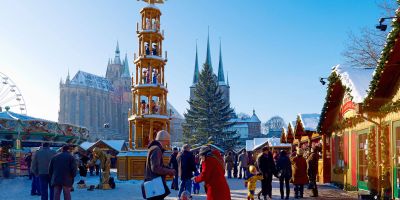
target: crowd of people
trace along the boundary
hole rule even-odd
[[[166,145],[170,135],[165,131],[161,131],[157,133],[155,140],[150,143],[146,166],[145,182],[160,176],[163,177],[166,192],[165,195],[147,199],[163,199],[171,193],[169,189],[178,190],[178,199],[191,199],[191,194],[198,194],[200,189],[199,183],[204,181],[204,188],[208,200],[219,199],[230,199],[230,190],[226,180],[232,178],[244,179],[245,186],[248,190],[248,200],[254,200],[257,181],[261,181],[261,190],[257,195],[259,199],[272,199],[272,180],[274,176],[278,178],[280,185],[280,191],[281,199],[289,199],[290,193],[290,181],[294,186],[294,197],[297,199],[304,197],[304,186],[308,183],[308,189],[312,189],[312,193],[311,197],[317,197],[318,193],[316,181],[317,177],[319,156],[316,148],[311,148],[307,154],[304,154],[303,149],[299,148],[290,155],[284,150],[278,153],[273,154],[267,146],[262,149],[262,153],[253,160],[245,150],[238,155],[228,151],[224,157],[218,150],[213,150],[208,146],[201,147],[200,151],[195,156],[190,150],[190,146],[185,144],[180,152],[177,148],[173,148],[173,152],[170,157],[168,165],[164,165],[162,157]],[[173,177],[170,187],[166,185],[165,176]]]
[[[43,143],[40,149],[37,151],[27,155],[24,161],[27,161],[29,168],[29,176],[32,180],[31,191],[31,195],[40,195],[42,200],[54,199],[59,200],[62,192],[65,200],[71,199],[71,191],[77,171],[77,164],[76,160],[72,154],[72,147],[68,145],[62,146],[62,151],[58,153],[50,148],[50,143]]]
[[[70,145],[66,145],[61,148],[59,153],[58,153],[50,148],[50,143],[44,142],[38,150],[27,153],[24,159],[27,164],[29,179],[32,180],[31,187],[31,196],[39,195],[42,200],[56,200],[60,199],[61,193],[62,192],[65,200],[71,199],[71,192],[74,190],[73,185],[75,177],[79,178],[78,186],[85,185],[85,180],[89,171],[90,176],[99,176],[100,172],[100,161],[92,158],[95,156],[91,153],[79,153],[74,151],[74,147]],[[115,158],[113,163],[115,166]],[[89,162],[93,160],[93,163]]]
[[[304,185],[308,184],[308,189],[312,189],[312,197],[317,197],[318,193],[316,181],[317,181],[318,164],[319,156],[316,148],[311,148],[309,153],[305,154],[301,148],[299,148],[289,156],[287,152],[283,150],[280,152],[271,152],[268,146],[267,146],[262,149],[262,153],[255,158],[257,158],[254,162],[251,157],[244,149],[239,155],[235,155],[231,152],[227,153],[224,158],[225,163],[226,175],[228,179],[232,178],[232,171],[233,173],[233,178],[245,179],[245,185],[248,190],[248,199],[254,199],[257,180],[261,180],[261,190],[257,197],[265,199],[272,197],[272,180],[274,176],[279,180],[280,186],[280,191],[281,199],[289,199],[290,193],[290,183],[293,183],[294,187],[294,198],[303,198],[304,194]]]
[[[230,190],[226,179],[233,178],[244,179],[244,184],[248,191],[248,200],[254,200],[255,196],[264,199],[272,199],[272,180],[274,176],[279,180],[281,199],[289,199],[290,193],[290,183],[294,184],[294,198],[304,198],[304,186],[308,183],[308,189],[312,189],[312,197],[318,197],[317,176],[319,155],[317,149],[312,147],[306,155],[300,147],[290,155],[284,150],[274,155],[267,146],[263,148],[261,153],[254,159],[244,150],[238,156],[229,150],[224,157],[218,150],[213,150],[208,146],[201,147],[199,152],[193,153],[189,144],[184,144],[180,150],[174,147],[167,166],[163,162],[163,154],[170,139],[168,133],[162,130],[158,132],[154,141],[149,143],[145,174],[145,182],[161,176],[165,186],[165,195],[147,199],[163,199],[171,193],[169,189],[178,190],[178,199],[191,199],[192,194],[198,194],[200,190],[200,183],[204,181],[204,191],[207,195],[207,200],[220,199],[230,199]],[[31,195],[40,195],[42,200],[59,200],[62,191],[65,199],[71,199],[71,192],[73,188],[74,179],[79,169],[80,180],[78,183],[84,183],[88,170],[92,175],[100,163],[89,162],[94,155],[80,155],[72,153],[72,147],[68,145],[63,146],[60,153],[50,149],[49,143],[43,143],[40,149],[27,155],[25,159],[29,168],[29,178],[32,179]],[[257,181],[261,181],[261,191],[256,195]],[[166,176],[172,177],[171,186],[166,186]]]
[[[150,143],[148,147],[148,154],[146,162],[145,181],[149,181],[161,176],[165,186],[165,193],[160,196],[150,198],[146,198],[152,200],[163,199],[170,194],[169,186],[166,186],[165,176],[172,176],[173,180],[170,187],[174,190],[178,190],[178,198],[184,200],[191,199],[191,193],[199,194],[200,189],[199,183],[204,182],[204,189],[208,200],[230,199],[230,191],[225,177],[224,160],[219,151],[213,150],[209,147],[206,146],[201,148],[199,152],[195,155],[192,153],[189,145],[185,144],[179,152],[177,148],[174,148],[168,164],[164,166],[162,157],[169,140],[169,134],[163,130],[157,133],[155,140]]]

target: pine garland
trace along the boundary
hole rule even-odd
[[[400,110],[400,99],[394,102],[390,102],[382,106],[379,110],[380,113],[384,115],[387,114],[394,112],[396,112]]]
[[[389,154],[390,156],[389,149],[389,140],[388,136],[390,132],[389,129],[389,125],[385,124],[381,130],[380,141],[379,140],[381,147],[381,164],[382,170],[381,177],[381,186],[382,190],[381,194],[384,194],[384,191],[391,188],[390,182],[390,173],[391,169],[390,162]]]
[[[376,139],[376,129],[374,126],[369,133],[367,137],[368,145],[368,152],[367,156],[368,168],[367,167],[368,173],[368,187],[372,194],[373,193],[377,193],[378,183],[377,175],[378,173],[376,168],[377,164],[376,149],[376,143],[375,145]]]
[[[334,127],[334,130],[342,130],[346,128],[349,128],[354,127],[358,124],[364,121],[364,119],[360,116],[355,116],[339,121],[341,122],[336,123]]]
[[[330,100],[331,93],[335,84],[339,83],[340,80],[338,75],[334,70],[328,78],[328,81],[327,94],[325,98],[325,102],[322,108],[321,115],[317,128],[317,132],[321,133],[322,131],[322,124],[326,117],[327,112],[329,103],[329,98]]]

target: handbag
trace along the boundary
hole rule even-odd
[[[142,194],[143,198],[146,199],[157,197],[165,197],[169,195],[170,193],[170,192],[166,184],[161,176],[159,176],[149,181],[145,181],[141,184]]]

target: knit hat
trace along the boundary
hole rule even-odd
[[[202,146],[200,149],[199,154],[200,156],[204,156],[211,152],[211,148],[207,146]]]
[[[155,140],[160,141],[168,141],[170,140],[170,136],[168,132],[164,130],[162,130],[158,132],[156,136]]]

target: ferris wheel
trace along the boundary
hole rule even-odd
[[[0,72],[0,110],[4,111],[5,110],[9,110],[16,113],[27,114],[26,105],[23,97],[19,89],[16,85],[9,77],[4,74]]]

